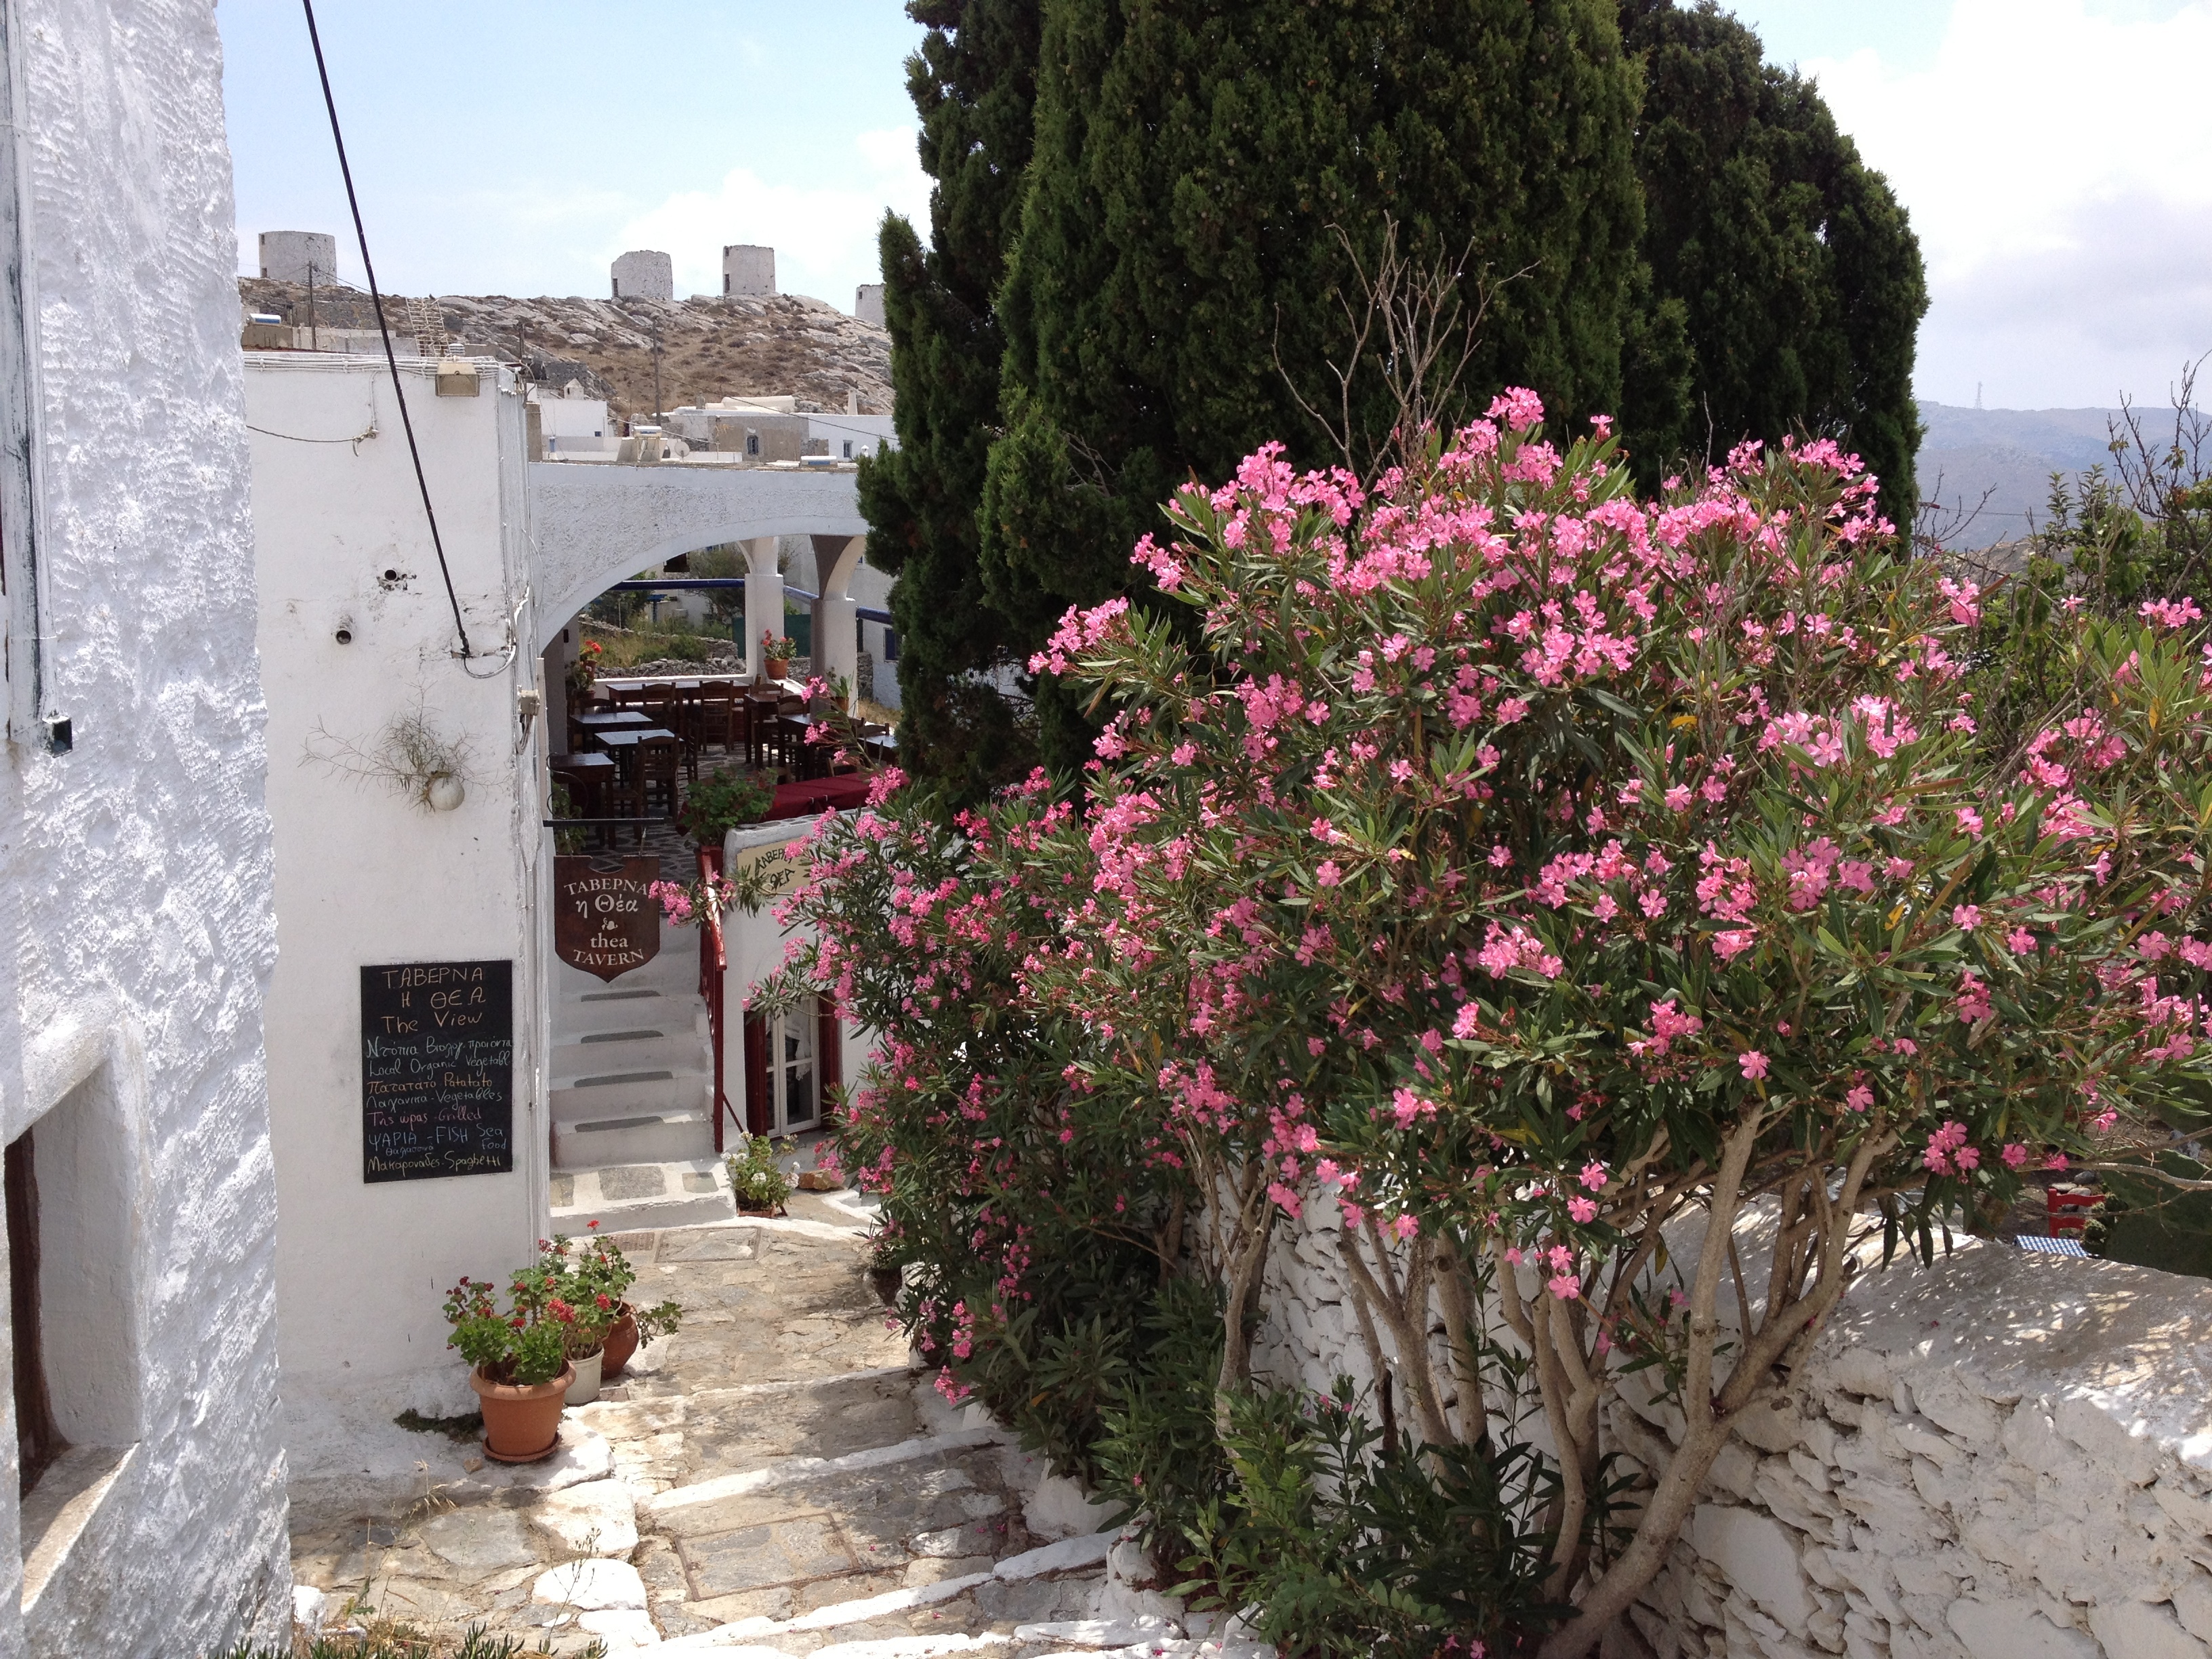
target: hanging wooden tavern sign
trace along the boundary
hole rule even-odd
[[[364,1182],[371,1183],[506,1172],[514,1169],[512,1134],[514,1066],[512,964],[511,960],[366,965],[361,968]]]
[[[554,951],[561,961],[608,981],[653,959],[660,946],[660,905],[648,893],[649,885],[660,879],[659,860],[652,856],[622,859],[563,856],[555,859]]]

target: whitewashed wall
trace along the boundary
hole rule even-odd
[[[462,1274],[499,1280],[527,1261],[547,1225],[546,1008],[538,932],[543,811],[536,781],[543,720],[522,726],[517,695],[534,684],[539,660],[528,645],[523,398],[488,362],[476,398],[434,396],[431,363],[400,365],[430,489],[477,660],[464,668],[385,364],[380,360],[256,353],[246,359],[263,677],[266,689],[279,957],[269,996],[269,1060],[279,1206],[276,1283],[295,1503],[346,1480],[355,1431],[381,1431],[403,1407],[441,1415],[474,1409],[463,1364],[447,1348],[442,1295]],[[363,1182],[359,968],[366,964],[477,959],[513,960],[516,1045],[512,1172],[367,1185]],[[429,811],[386,782],[350,776],[321,760],[348,744],[370,750],[392,718],[417,712],[465,748],[466,799],[453,811]]]
[[[1929,1269],[1897,1265],[1855,1285],[1785,1402],[1752,1419],[1747,1441],[1723,1456],[1669,1566],[1635,1621],[1659,1656],[1886,1655],[1902,1659],[2204,1659],[2212,1634],[2212,1284],[2121,1264],[2024,1255],[2005,1245],[1970,1243]],[[1619,1424],[1632,1449],[1639,1425]],[[1668,1412],[1646,1413],[1664,1431]]]
[[[1717,1462],[1702,1503],[1632,1622],[1656,1659],[1808,1659],[1818,1653],[1889,1659],[2212,1659],[2212,1284],[2119,1264],[2023,1254],[2009,1246],[1964,1240],[1929,1269],[1906,1260],[1863,1274],[1832,1318],[1787,1399],[1751,1414],[1744,1437]],[[1344,1375],[1370,1389],[1373,1377],[1337,1257],[1335,1208],[1324,1200],[1279,1230],[1267,1279],[1255,1367],[1272,1381],[1319,1389]],[[1673,1407],[1641,1400],[1613,1417],[1611,1446],[1656,1468],[1681,1424]],[[1548,1440],[1539,1420],[1519,1431],[1540,1445]]]
[[[263,991],[275,946],[234,275],[237,256],[216,24],[208,0],[21,0],[9,9],[33,325],[32,428],[44,479],[38,517],[48,703],[73,721],[74,751],[51,756],[17,723],[0,779],[0,1136],[35,1125],[46,1243],[46,1364],[64,1428],[77,1440],[130,1446],[129,1455],[72,1536],[24,1604],[15,1433],[0,1443],[0,1655],[192,1655],[286,1628],[289,1593],[274,1310],[274,1197],[262,1052]]]

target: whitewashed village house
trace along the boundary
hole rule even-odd
[[[489,358],[403,364],[453,587],[451,601],[422,518],[383,362],[320,351],[240,354],[219,48],[210,9],[157,0],[24,1],[4,14],[10,121],[0,125],[0,265],[21,273],[0,298],[0,538],[7,560],[7,906],[14,939],[0,1009],[0,1133],[7,1141],[15,1474],[14,1595],[0,1585],[0,1654],[201,1654],[288,1628],[287,1499],[374,1507],[453,1459],[390,1425],[395,1411],[466,1408],[437,1304],[455,1277],[511,1270],[550,1227],[611,1205],[556,1152],[577,1131],[576,1010],[590,994],[550,958],[544,757],[567,622],[605,586],[694,547],[744,541],[762,618],[781,614],[778,538],[807,537],[849,659],[860,523],[848,466],[697,479],[668,468],[532,465],[523,389]],[[380,1170],[446,1155],[379,1139],[364,1115],[368,978],[503,1006],[505,1144],[482,1135],[446,1170]],[[785,1127],[811,1121],[853,1036],[818,1018],[734,1108]],[[765,921],[732,933],[731,1070],[741,1072],[744,994],[773,951]],[[662,979],[679,986],[696,957],[672,936]],[[630,1170],[693,1164],[651,1139]],[[696,1153],[705,1114],[663,1113]],[[417,741],[408,769],[391,763],[402,727]]]
[[[0,539],[5,553],[7,737],[0,884],[9,948],[0,955],[0,1137],[6,1139],[12,1417],[0,1489],[0,1656],[195,1656],[243,1638],[282,1636],[289,1611],[275,1298],[276,1196],[262,1043],[264,994],[276,947],[234,276],[237,254],[213,9],[172,0],[15,0],[5,9],[0,131]]]
[[[395,1414],[450,1417],[475,1409],[464,1365],[447,1349],[442,1295],[461,1276],[503,1279],[554,1231],[713,1219],[733,1212],[716,1149],[716,1104],[696,933],[669,927],[653,961],[605,982],[556,959],[549,752],[566,741],[565,680],[582,607],[609,587],[693,548],[738,541],[748,548],[748,635],[783,614],[778,546],[798,537],[830,587],[848,665],[857,634],[849,593],[863,541],[851,468],[775,470],[530,460],[528,388],[492,358],[405,359],[398,364],[453,586],[449,598],[400,421],[390,364],[379,357],[292,349],[245,353],[263,681],[267,691],[278,948],[268,1020],[284,1418],[295,1524],[385,1513],[433,1485],[467,1480],[465,1449],[395,1426]],[[776,1024],[744,1017],[752,983],[781,954],[775,922],[733,917],[726,963],[722,1134],[818,1125],[824,1084],[858,1070],[858,1038],[818,1014]],[[482,988],[503,1048],[483,1060],[489,1095],[465,1132],[380,1126],[374,1099],[391,1053],[371,975],[422,988]],[[793,821],[765,832],[780,842],[808,827]]]

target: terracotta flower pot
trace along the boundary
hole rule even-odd
[[[769,657],[765,659],[765,671],[767,678],[770,680],[782,680],[787,673],[789,666],[788,659]]]
[[[471,1373],[471,1385],[480,1399],[486,1431],[483,1444],[487,1457],[510,1464],[532,1462],[550,1455],[556,1449],[564,1396],[574,1376],[574,1366],[564,1366],[563,1371],[544,1383],[526,1386],[501,1383],[489,1379],[480,1371]]]
[[[639,1333],[634,1312],[626,1300],[620,1306],[617,1319],[610,1328],[602,1348],[602,1379],[611,1380],[620,1374],[639,1346]]]

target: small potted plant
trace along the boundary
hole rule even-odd
[[[596,1328],[602,1342],[595,1356],[602,1382],[619,1375],[641,1344],[675,1332],[681,1320],[681,1307],[672,1300],[651,1307],[635,1308],[625,1297],[637,1273],[618,1246],[595,1234],[580,1241],[569,1260],[565,1283],[573,1294],[577,1318]]]
[[[788,672],[790,659],[796,653],[796,642],[793,638],[764,630],[761,639],[766,678],[772,681],[783,679]]]
[[[602,641],[586,639],[580,645],[578,656],[568,665],[566,682],[568,690],[580,704],[587,704],[596,679],[599,661],[605,648]]]
[[[564,1395],[574,1376],[568,1358],[568,1327],[556,1309],[565,1309],[542,1269],[534,1267],[516,1274],[509,1287],[507,1311],[498,1310],[492,1283],[464,1278],[447,1297],[444,1313],[453,1328],[447,1341],[471,1366],[471,1385],[479,1397],[485,1425],[484,1452],[495,1461],[520,1464],[538,1461],[555,1450]]]
[[[739,1210],[756,1213],[781,1214],[793,1187],[791,1179],[776,1163],[776,1150],[767,1135],[750,1135],[742,1147],[726,1155],[726,1162],[735,1200]]]
[[[774,786],[750,771],[729,770],[706,775],[687,791],[677,819],[679,827],[699,845],[720,849],[728,829],[763,821],[775,804]]]
[[[597,1399],[601,1386],[604,1346],[616,1318],[616,1298],[606,1295],[602,1287],[604,1275],[596,1271],[589,1244],[572,1258],[568,1237],[558,1234],[543,1247],[535,1269],[536,1281],[544,1290],[544,1317],[562,1329],[564,1353],[573,1375],[562,1398],[566,1406],[580,1406]]]

